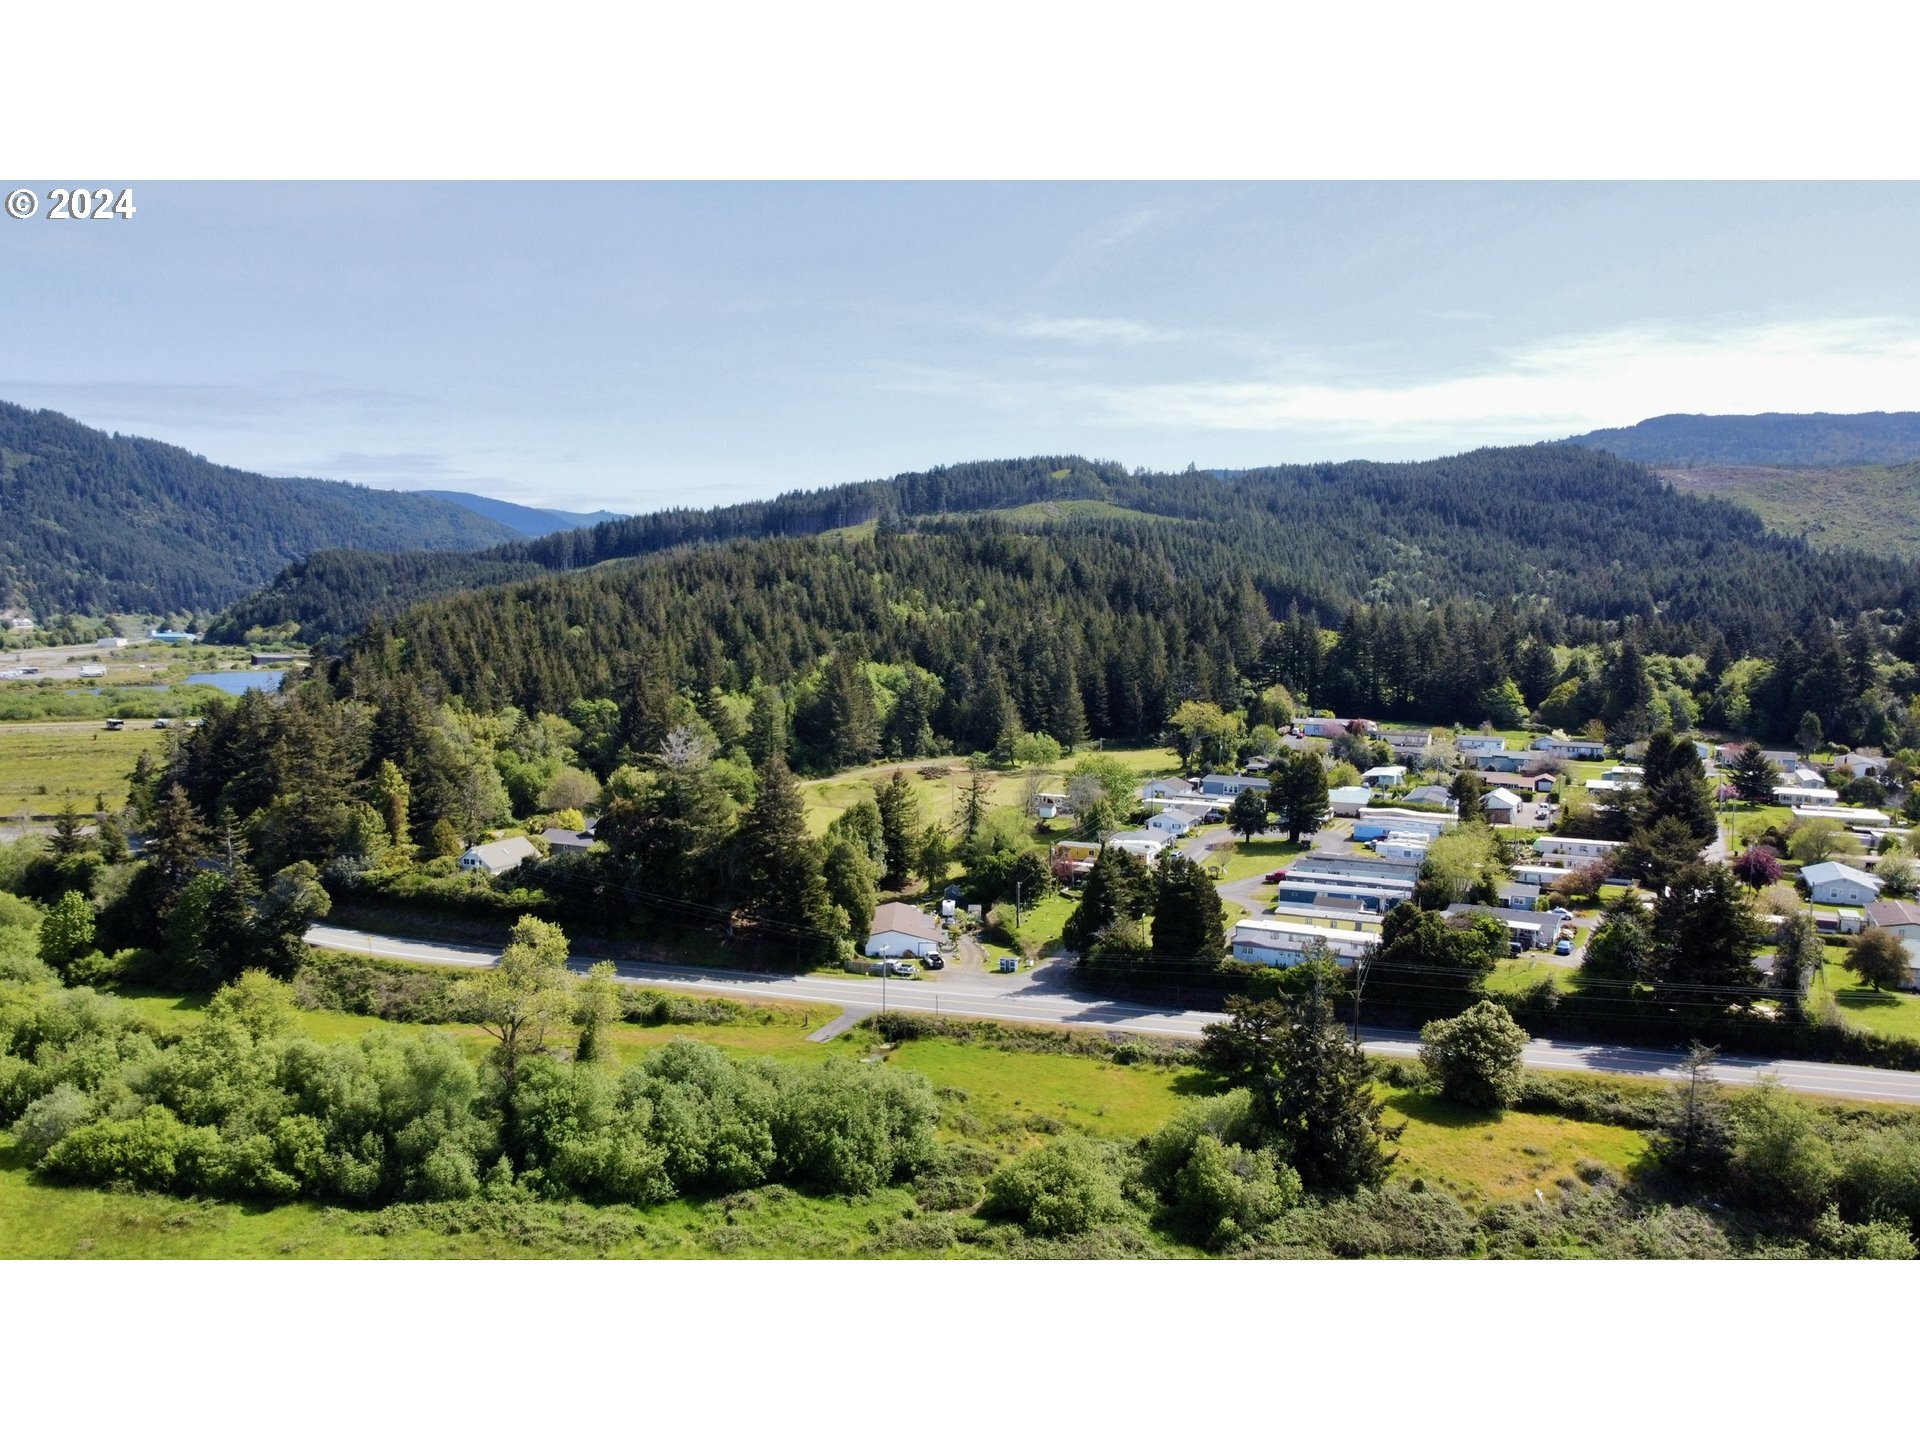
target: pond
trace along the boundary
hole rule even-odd
[[[283,669],[258,669],[239,671],[207,672],[192,674],[187,677],[185,683],[211,685],[231,695],[238,695],[253,689],[278,690],[282,678],[287,672]]]

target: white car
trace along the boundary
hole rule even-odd
[[[910,961],[903,959],[896,959],[891,963],[890,970],[896,976],[913,976],[915,972],[915,967]]]
[[[1547,913],[1564,920],[1572,920],[1574,917],[1573,912],[1563,907],[1556,907]]]

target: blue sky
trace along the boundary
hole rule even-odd
[[[402,488],[456,488],[578,509],[718,503],[969,459],[1069,451],[1154,468],[1425,455],[1561,435],[1672,411],[1920,409],[1920,185],[961,184],[139,184],[131,222],[0,222],[0,397],[180,444],[227,464]]]

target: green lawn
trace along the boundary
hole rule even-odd
[[[1835,959],[1829,958],[1822,967],[1811,996],[1816,1002],[1823,991],[1833,997],[1843,1017],[1865,1030],[1891,1036],[1920,1040],[1920,995],[1873,991]]]
[[[69,797],[79,809],[92,813],[97,795],[104,798],[108,811],[117,811],[127,802],[127,779],[141,751],[161,751],[168,733],[153,731],[150,722],[130,722],[129,729],[109,733],[98,721],[66,726],[0,725],[0,819],[22,814],[54,814]]]
[[[1511,1112],[1495,1118],[1419,1092],[1386,1090],[1386,1120],[1407,1125],[1398,1145],[1400,1159],[1394,1168],[1395,1178],[1446,1190],[1468,1204],[1533,1197],[1535,1189],[1552,1196],[1560,1179],[1578,1180],[1576,1165],[1583,1161],[1601,1164],[1623,1176],[1646,1156],[1646,1135],[1623,1127],[1578,1121],[1556,1116]]]
[[[1312,846],[1306,843],[1293,844],[1280,837],[1269,835],[1250,840],[1237,839],[1230,850],[1218,852],[1211,858],[1223,862],[1224,869],[1223,880],[1230,882],[1261,877],[1276,869],[1284,867],[1290,858],[1308,852]]]
[[[1492,993],[1518,994],[1533,988],[1543,979],[1551,979],[1558,990],[1567,991],[1575,990],[1578,984],[1577,971],[1570,967],[1547,963],[1544,959],[1523,956],[1498,961],[1495,971],[1486,979],[1485,988]]]

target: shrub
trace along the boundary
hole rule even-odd
[[[1729,1186],[1737,1199],[1754,1208],[1791,1218],[1810,1219],[1822,1210],[1837,1176],[1833,1153],[1827,1141],[1818,1134],[1809,1107],[1768,1079],[1734,1102],[1735,1140],[1729,1168]]]
[[[1836,1192],[1843,1215],[1854,1221],[1897,1221],[1920,1234],[1920,1137],[1908,1130],[1885,1128],[1850,1137],[1838,1148]]]
[[[29,1104],[10,1130],[28,1162],[37,1162],[57,1143],[92,1118],[94,1106],[90,1099],[73,1085],[62,1083]]]
[[[1209,1249],[1221,1250],[1277,1218],[1300,1202],[1303,1190],[1298,1176],[1291,1168],[1277,1164],[1270,1153],[1225,1143],[1210,1133],[1197,1136],[1187,1160],[1174,1179],[1169,1197],[1169,1218],[1174,1228]]]
[[[1817,1253],[1840,1259],[1912,1260],[1920,1256],[1912,1237],[1904,1225],[1881,1221],[1853,1224],[1843,1221],[1836,1207],[1829,1206],[1816,1221],[1814,1227],[1814,1246]]]
[[[778,1077],[780,1095],[773,1128],[781,1176],[802,1187],[838,1194],[863,1194],[919,1172],[931,1161],[938,1110],[930,1083],[921,1075],[844,1063],[835,1059],[816,1069],[768,1066],[762,1072]]]
[[[1471,1253],[1475,1243],[1474,1217],[1453,1197],[1433,1190],[1415,1191],[1403,1186],[1391,1185],[1321,1204],[1305,1205],[1286,1214],[1273,1226],[1274,1238],[1283,1250],[1325,1254],[1340,1258],[1389,1257],[1450,1258]]]
[[[1528,1036],[1499,1005],[1483,1000],[1453,1019],[1430,1021],[1422,1029],[1421,1061],[1444,1097],[1472,1108],[1500,1111],[1510,1106],[1520,1093],[1522,1073],[1521,1058]]]
[[[1033,1236],[1056,1237],[1081,1234],[1122,1217],[1127,1209],[1118,1180],[1093,1144],[1076,1136],[1058,1138],[1005,1164],[988,1179],[984,1213],[1012,1219]]]

